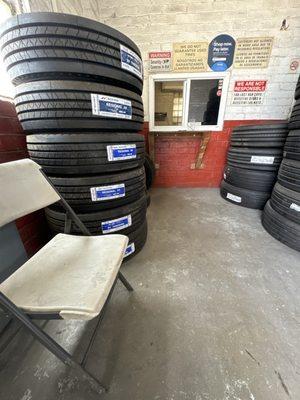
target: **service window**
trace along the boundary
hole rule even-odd
[[[211,73],[187,74],[175,73],[173,74],[167,74],[151,75],[149,85],[149,118],[151,131],[193,131],[222,130],[223,124],[229,77],[229,73]]]

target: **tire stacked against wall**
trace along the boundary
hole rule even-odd
[[[299,78],[295,93],[295,104],[293,108],[289,122],[289,132],[284,149],[284,156],[279,171],[277,181],[275,185],[270,199],[265,206],[262,218],[262,223],[265,229],[274,237],[283,243],[296,250],[300,251],[300,105],[300,80]]]
[[[121,233],[129,236],[129,244],[125,255],[127,260],[143,248],[147,236],[147,225],[146,216],[147,202],[144,164],[145,152],[144,137],[138,134],[143,125],[143,105],[141,96],[143,85],[141,54],[136,45],[123,34],[107,26],[92,20],[67,14],[47,13],[21,14],[10,19],[1,27],[0,40],[2,56],[9,75],[16,88],[15,103],[19,119],[27,136],[27,146],[30,157],[39,164],[58,190],[69,203],[93,234]],[[53,233],[64,232],[66,214],[59,204],[46,208],[46,217]],[[76,234],[82,233],[72,224],[70,232]]]
[[[225,170],[220,192],[223,198],[232,203],[249,208],[258,209],[262,209],[271,195],[272,189],[276,181],[277,174],[283,154],[283,148],[288,131],[287,123],[281,124],[274,124],[243,126],[238,127],[234,129],[231,138],[230,146],[227,157],[227,163]]]

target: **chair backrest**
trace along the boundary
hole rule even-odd
[[[40,171],[41,167],[36,163],[29,159],[23,159],[21,160],[0,164],[0,227],[16,219],[54,203],[61,199],[60,197]]]

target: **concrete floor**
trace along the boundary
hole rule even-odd
[[[118,284],[98,333],[86,367],[111,388],[110,392],[102,397],[111,400],[269,400],[300,399],[300,343],[299,312],[300,254],[277,241],[264,231],[260,222],[260,212],[238,207],[224,201],[214,189],[157,189],[152,192],[152,203],[148,212],[149,228],[149,239],[143,251],[123,267],[123,271],[135,287],[135,292],[131,295]],[[55,400],[94,400],[100,398],[75,376],[67,376],[67,369],[28,335],[22,332],[1,356],[0,391],[2,400]],[[94,323],[49,321],[44,328],[79,358]]]

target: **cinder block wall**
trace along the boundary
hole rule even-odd
[[[289,67],[292,60],[300,57],[300,0],[153,0],[149,1],[139,0],[112,0],[105,2],[94,0],[29,0],[32,11],[54,11],[71,13],[96,19],[118,29],[132,38],[141,49],[144,61],[145,81],[143,97],[146,115],[144,131],[147,135],[148,125],[148,51],[172,50],[173,42],[196,41],[211,41],[217,34],[226,33],[231,35],[235,38],[244,37],[274,36],[274,44],[268,69],[246,69],[240,70],[232,69],[225,116],[224,130],[220,133],[213,133],[204,160],[204,169],[194,171],[191,167],[195,160],[195,154],[199,146],[199,141],[192,138],[159,138],[156,142],[156,163],[158,167],[156,184],[160,186],[218,186],[222,175],[231,128],[247,121],[251,123],[261,123],[267,120],[285,120],[289,115],[293,101],[293,93],[299,72],[292,72]],[[231,105],[234,82],[238,80],[268,80],[264,106],[244,107]],[[282,22],[286,19],[287,30],[281,30]]]

